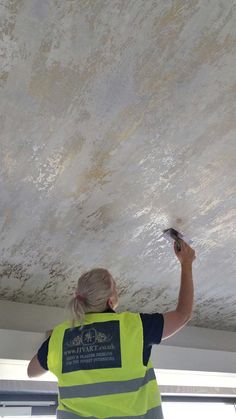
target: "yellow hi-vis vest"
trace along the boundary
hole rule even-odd
[[[79,419],[83,418],[96,419],[162,419],[161,399],[152,365],[150,361],[147,366],[143,366],[143,329],[140,315],[136,313],[125,312],[120,314],[114,313],[98,313],[86,314],[83,327],[78,322],[73,329],[68,321],[59,325],[54,329],[49,342],[48,361],[48,369],[58,377],[59,397],[59,403],[57,413],[58,419]]]

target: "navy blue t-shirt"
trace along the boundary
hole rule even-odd
[[[164,318],[162,314],[158,313],[152,314],[147,314],[139,313],[142,321],[144,341],[143,354],[143,365],[147,365],[151,354],[152,344],[158,344],[161,342],[163,331],[164,322]],[[48,370],[47,360],[48,352],[48,348],[50,336],[42,345],[38,351],[37,356],[39,362],[42,368]],[[107,312],[114,312],[111,310],[107,310]]]

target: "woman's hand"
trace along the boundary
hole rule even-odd
[[[190,247],[187,243],[180,239],[178,241],[182,249],[178,250],[176,241],[175,243],[174,241],[174,249],[175,253],[181,264],[182,265],[188,264],[192,264],[195,259],[196,259],[195,250]]]

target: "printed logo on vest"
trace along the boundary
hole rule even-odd
[[[66,373],[81,370],[99,369],[108,368],[121,368],[120,330],[120,325],[118,320],[96,323],[95,323],[81,327],[77,327],[72,329],[67,329],[64,334],[63,345],[62,373]]]

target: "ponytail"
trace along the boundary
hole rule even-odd
[[[80,300],[76,294],[70,301],[69,304],[69,308],[72,316],[73,328],[74,326],[75,321],[80,321],[78,322],[82,325],[84,321],[85,313],[85,306],[84,301]]]

